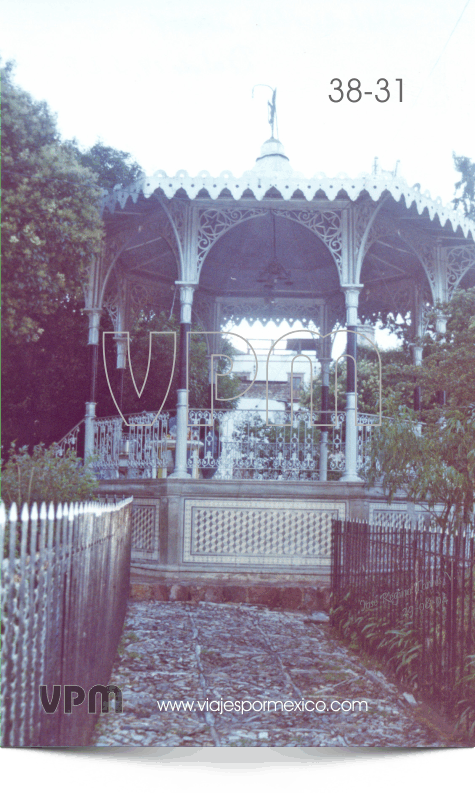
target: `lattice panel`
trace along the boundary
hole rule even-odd
[[[401,527],[405,524],[410,525],[420,530],[437,528],[437,524],[432,512],[422,505],[414,505],[412,511],[409,511],[407,503],[397,503],[399,504],[381,506],[376,504],[369,505],[369,524],[372,526],[381,526],[385,528]],[[437,513],[443,512],[443,504],[438,504],[432,509]]]
[[[394,527],[402,527],[404,523],[409,524],[411,523],[411,519],[408,513],[406,504],[399,504],[392,506],[386,506],[381,508],[375,505],[370,505],[369,510],[369,523],[371,526]]]
[[[132,557],[142,559],[159,559],[159,541],[158,506],[150,503],[142,503],[136,504],[138,500],[134,500],[134,504],[132,512]]]
[[[329,564],[331,547],[331,519],[345,520],[345,502],[329,503],[293,500],[289,505],[279,500],[227,500],[197,499],[185,501],[184,562],[193,562],[287,566],[309,566]]]

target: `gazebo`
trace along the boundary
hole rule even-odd
[[[382,171],[375,165],[371,173],[352,178],[342,173],[333,179],[319,173],[309,179],[293,169],[280,141],[272,135],[264,144],[254,166],[239,178],[225,170],[217,178],[204,171],[193,177],[183,170],[171,177],[162,171],[104,195],[103,212],[106,234],[101,254],[91,265],[86,293],[91,359],[91,389],[86,408],[85,455],[115,448],[116,455],[132,455],[130,449],[117,450],[123,421],[96,419],[96,381],[102,346],[99,331],[101,313],[106,310],[113,320],[119,374],[126,368],[126,334],[143,308],[171,311],[172,304],[180,310],[180,333],[176,366],[179,372],[174,469],[166,481],[170,494],[174,481],[183,498],[190,475],[190,428],[210,423],[210,406],[187,406],[187,343],[192,324],[206,332],[210,360],[219,353],[220,332],[226,322],[238,325],[243,319],[277,323],[298,321],[319,339],[317,347],[322,373],[322,415],[328,426],[310,416],[320,437],[311,475],[296,477],[304,511],[307,498],[321,500],[321,510],[330,511],[327,494],[332,487],[331,504],[347,499],[349,486],[362,499],[358,468],[359,426],[376,422],[379,418],[358,416],[355,391],[356,339],[362,323],[380,310],[411,315],[414,364],[422,364],[421,339],[428,308],[450,300],[455,288],[475,285],[475,224],[416,185],[410,187],[397,172]],[[126,481],[146,508],[153,473],[154,488],[166,486],[155,477],[163,468],[166,423],[153,422],[153,415],[128,420],[141,453],[157,457],[145,479]],[[332,416],[328,398],[331,333],[337,323],[347,331],[346,417]],[[340,482],[326,482],[329,425],[345,425]],[[180,561],[202,561],[203,549],[193,552],[192,524],[205,519],[183,503],[185,529]],[[229,510],[246,509],[241,485],[229,481],[225,487]],[[194,495],[203,498],[217,486],[216,478],[189,483]],[[270,498],[276,487],[260,478],[258,499]],[[106,490],[124,492],[125,480],[118,486],[113,464]],[[446,318],[439,313],[438,330],[444,332]],[[110,426],[118,427],[115,443],[110,436]],[[213,505],[222,517],[222,503]],[[190,408],[201,410],[190,417]]]

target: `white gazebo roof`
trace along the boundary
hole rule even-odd
[[[433,199],[428,191],[421,192],[419,185],[409,186],[405,179],[390,172],[381,171],[373,175],[365,173],[353,178],[342,172],[335,177],[328,177],[322,172],[308,178],[293,169],[279,140],[271,138],[263,144],[254,167],[237,178],[229,171],[224,171],[217,177],[212,177],[208,171],[202,171],[196,176],[191,176],[182,169],[173,176],[169,176],[163,171],[158,171],[150,177],[143,177],[127,187],[120,187],[104,195],[102,209],[113,213],[119,208],[123,210],[128,201],[135,203],[142,197],[149,198],[158,190],[169,199],[185,194],[191,201],[203,197],[214,200],[221,198],[232,198],[236,200],[251,198],[260,201],[272,190],[274,199],[276,190],[283,200],[297,199],[311,201],[317,198],[332,201],[345,194],[351,201],[355,201],[362,195],[367,195],[376,202],[387,191],[397,203],[402,199],[407,209],[415,207],[419,215],[426,213],[430,220],[438,219],[442,228],[448,222],[455,233],[459,227],[465,237],[471,236],[475,241],[475,224],[464,215],[463,210],[444,205],[440,198]]]

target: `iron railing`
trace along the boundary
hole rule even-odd
[[[190,470],[195,469],[202,470],[205,477],[211,476],[215,479],[302,480],[318,480],[322,438],[319,413],[303,409],[295,411],[255,409],[214,410],[193,409],[188,412],[191,431],[189,449],[188,466]],[[327,428],[327,473],[341,474],[345,467],[345,430],[346,416],[344,412],[330,414],[333,426]],[[378,423],[378,415],[358,414],[358,468],[364,468],[366,464],[372,425]]]
[[[158,415],[152,412],[126,415],[127,424],[118,416],[94,419],[94,459],[90,467],[100,479],[114,479],[125,473],[130,478],[156,478],[160,470],[166,470],[168,461],[167,452],[167,440],[170,416],[169,411]]]
[[[56,453],[58,457],[62,457],[70,452],[74,452],[79,456],[82,454],[84,445],[84,428],[85,420],[82,419],[62,438],[55,444],[56,448]]]
[[[321,438],[320,413],[302,409],[295,411],[255,409],[212,410],[206,409],[189,409],[188,416],[187,465],[190,473],[213,479],[304,480],[319,480]],[[100,479],[164,477],[173,467],[173,458],[176,442],[176,427],[172,412],[164,412],[158,415],[152,412],[126,415],[127,425],[120,415],[94,419],[94,448],[91,468]],[[337,478],[345,469],[346,413],[331,414],[331,426],[327,428],[327,475]],[[369,444],[373,426],[380,424],[378,415],[358,413],[357,460],[358,469],[363,473],[368,463]],[[58,443],[58,454],[63,455],[68,450],[77,449],[83,422],[79,424]]]
[[[2,502],[0,508],[2,644],[1,651],[1,746],[72,746],[88,744],[95,722],[95,714],[88,714],[88,702],[73,707],[71,715],[64,713],[64,684],[82,687],[86,693],[95,685],[107,686],[122,629],[129,590],[131,532],[131,498],[114,505],[96,503],[41,506],[23,507],[19,521],[16,505],[12,504],[7,518]],[[46,686],[49,701],[55,686],[61,688],[61,700],[54,714],[46,713],[40,700],[40,686]]]

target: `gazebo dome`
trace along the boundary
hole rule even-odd
[[[285,154],[283,144],[277,139],[271,136],[261,147],[261,151],[260,156],[256,159],[256,163],[252,170],[256,174],[269,175],[273,173],[288,174],[292,174],[293,170],[290,164],[289,159]]]

